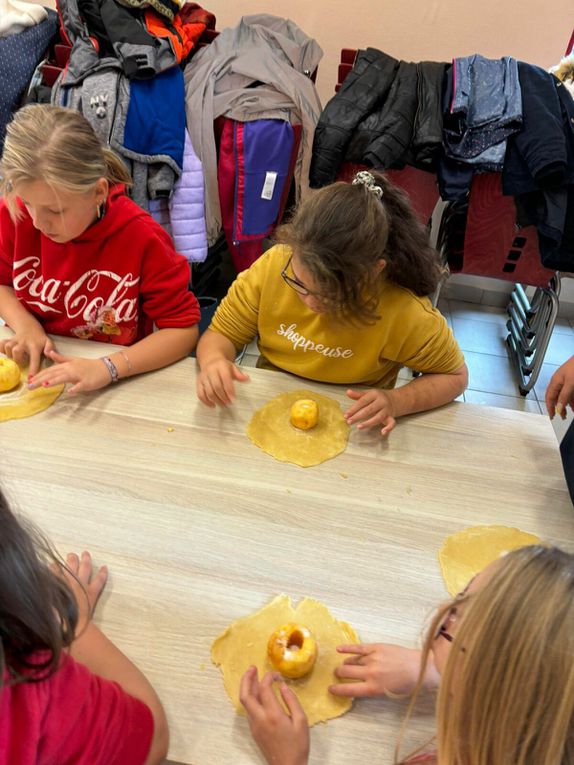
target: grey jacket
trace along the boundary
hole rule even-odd
[[[302,32],[292,21],[265,14],[244,16],[237,27],[224,29],[211,44],[198,51],[185,68],[186,114],[188,128],[195,151],[202,162],[204,171],[206,215],[208,241],[211,245],[221,233],[221,218],[217,181],[217,159],[213,123],[217,117],[224,116],[240,121],[278,118],[302,125],[301,145],[295,172],[297,198],[308,190],[308,178],[314,130],[321,112],[321,104],[315,87],[309,76],[316,68],[323,54],[318,44]]]

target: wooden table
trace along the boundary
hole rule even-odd
[[[210,662],[210,645],[232,620],[258,609],[281,591],[297,599],[308,594],[325,602],[336,616],[352,623],[364,641],[417,642],[426,615],[445,595],[436,554],[445,536],[471,524],[512,524],[572,550],[574,546],[574,512],[568,498],[552,426],[542,415],[456,403],[436,411],[403,419],[388,439],[353,431],[346,453],[315,468],[304,469],[274,461],[249,442],[244,431],[253,411],[278,393],[302,387],[301,380],[277,373],[250,369],[251,382],[239,387],[237,403],[230,410],[210,410],[195,400],[195,361],[187,361],[80,398],[62,396],[49,410],[33,418],[1,424],[2,479],[20,508],[49,534],[61,552],[90,548],[98,562],[110,565],[111,578],[96,618],[113,640],[147,673],[165,704],[171,728],[171,758],[196,765],[241,765],[260,761],[247,733],[246,720],[236,715],[226,696],[219,672]],[[390,762],[404,705],[386,699],[357,702],[350,714],[312,730],[313,763]],[[57,339],[60,350],[87,356],[101,356],[106,350],[94,343]],[[417,733],[432,731],[432,715],[418,715],[412,726]],[[304,387],[346,400],[341,388],[305,383]]]

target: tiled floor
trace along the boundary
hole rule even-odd
[[[454,300],[440,299],[439,306],[465,355],[470,377],[469,387],[463,396],[464,400],[473,403],[545,414],[544,396],[547,385],[555,370],[574,353],[574,322],[558,318],[538,381],[533,390],[525,397],[520,395],[515,377],[508,358],[505,344],[507,315],[502,309]],[[252,343],[246,350],[241,363],[247,366],[254,366],[258,356],[256,344]],[[558,440],[562,437],[571,418],[564,422],[555,416],[553,424]],[[411,380],[409,370],[403,369],[399,375],[399,385]]]

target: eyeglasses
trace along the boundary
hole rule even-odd
[[[457,616],[457,606],[453,605],[448,611],[444,620],[438,629],[434,639],[437,640],[440,636],[452,644],[454,637],[450,634],[449,630],[453,623],[456,622]],[[476,577],[475,575],[468,583],[462,592],[458,593],[455,598],[455,602],[457,603],[463,600],[468,593],[469,588]]]
[[[436,640],[440,637],[442,637],[452,644],[454,637],[448,631],[450,627],[456,620],[457,613],[456,608],[457,607],[453,607],[447,612],[447,616],[438,629],[434,639]]]
[[[299,294],[304,296],[308,296],[313,294],[305,285],[293,276],[290,276],[287,272],[291,264],[292,258],[292,254],[288,260],[285,266],[281,272],[281,276],[287,285],[291,287],[295,291]]]

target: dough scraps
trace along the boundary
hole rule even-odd
[[[20,381],[17,387],[5,393],[0,393],[0,422],[32,416],[46,409],[54,403],[64,390],[65,384],[56,385],[48,388],[40,387],[33,390],[28,389],[27,383],[28,375],[28,367],[21,368]]]
[[[235,620],[213,643],[211,653],[212,661],[221,668],[226,691],[238,712],[245,714],[239,699],[240,681],[246,670],[253,665],[257,667],[260,679],[265,672],[273,670],[267,655],[267,643],[272,633],[285,623],[293,622],[306,626],[317,642],[318,654],[314,667],[309,674],[297,680],[285,680],[296,694],[307,715],[310,725],[342,715],[351,708],[353,699],[333,696],[328,690],[329,685],[339,681],[333,671],[343,662],[343,655],[336,653],[336,646],[343,644],[354,644],[359,642],[357,634],[349,624],[335,619],[323,603],[306,597],[294,608],[288,595],[282,594],[254,614]]]
[[[347,444],[349,429],[338,402],[323,395],[305,390],[296,390],[278,395],[253,414],[247,429],[247,435],[253,443],[279,461],[289,462],[302,467],[314,466],[334,457],[345,450]],[[317,402],[319,410],[319,419],[316,426],[308,430],[301,430],[290,423],[290,413],[292,405],[299,399],[311,399]]]
[[[441,569],[448,592],[453,596],[461,592],[471,579],[493,561],[512,550],[529,545],[540,544],[540,538],[534,535],[515,528],[500,525],[480,526],[468,527],[446,538],[438,555]]]

